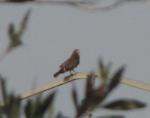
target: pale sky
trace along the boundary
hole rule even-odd
[[[97,70],[97,62],[99,57],[103,57],[106,62],[111,61],[114,63],[114,69],[115,69],[123,64],[127,64],[127,70],[125,74],[128,78],[150,83],[150,62],[150,56],[149,52],[150,48],[150,2],[145,2],[141,3],[132,3],[123,5],[110,11],[104,11],[90,12],[70,7],[57,5],[22,5],[0,4],[0,55],[2,55],[8,43],[7,30],[8,25],[10,22],[14,22],[18,25],[23,15],[28,8],[32,8],[32,12],[30,20],[29,19],[28,29],[23,38],[24,46],[21,47],[15,50],[4,58],[0,63],[0,73],[7,78],[10,91],[14,90],[18,93],[28,90],[36,83],[37,86],[49,82],[53,77],[53,73],[58,70],[59,64],[67,58],[74,48],[79,48],[81,52],[81,63],[76,70],[85,72],[86,71]],[[148,105],[147,109],[140,110],[136,110],[129,112],[119,112],[120,115],[123,114],[129,118],[149,118],[150,114],[150,93],[123,85],[119,85],[121,86],[110,96],[108,100],[120,98],[130,98],[145,101]],[[60,110],[71,117],[73,113],[73,106],[69,98],[70,94],[70,84],[61,87],[59,87],[59,92],[56,99],[56,105],[55,103],[56,112]],[[114,112],[107,110],[98,109],[93,115],[115,114],[117,112]],[[77,82],[79,91],[83,91],[83,82]]]

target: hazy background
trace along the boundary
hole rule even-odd
[[[0,55],[2,55],[8,43],[7,30],[9,22],[15,22],[17,26],[28,8],[32,8],[32,13],[29,21],[28,28],[23,38],[24,45],[21,47],[15,50],[4,58],[0,63],[0,73],[7,79],[10,91],[15,90],[16,93],[21,93],[27,90],[39,85],[45,84],[53,79],[53,73],[58,70],[59,64],[65,60],[75,48],[79,48],[81,52],[81,65],[75,70],[84,72],[98,69],[97,68],[97,63],[99,56],[103,57],[106,62],[111,61],[114,63],[114,69],[123,64],[127,64],[127,70],[125,74],[129,78],[150,83],[150,45],[150,2],[145,2],[141,3],[132,3],[123,5],[110,11],[104,11],[90,12],[66,6],[54,5],[22,5],[0,4]],[[133,88],[121,84],[120,87],[110,96],[108,100],[126,97],[140,100],[147,103],[148,107],[142,110],[138,110],[127,112],[119,112],[119,114],[123,114],[129,118],[149,118],[150,114],[150,93]],[[70,98],[70,89],[71,83],[58,88],[59,90],[55,103],[56,112],[60,110],[71,117],[74,112],[74,109]],[[94,115],[115,114],[116,112],[101,109],[96,111]],[[83,91],[83,81],[78,81],[78,91]],[[80,93],[82,97],[82,92],[80,92]]]

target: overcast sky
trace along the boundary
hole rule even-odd
[[[9,22],[14,22],[18,25],[23,15],[28,8],[32,8],[32,12],[30,20],[29,19],[28,29],[23,38],[24,45],[21,47],[15,50],[4,58],[0,63],[0,73],[7,78],[10,91],[15,90],[17,94],[31,88],[35,82],[36,86],[49,82],[53,77],[53,73],[58,70],[58,66],[70,55],[73,49],[79,48],[81,52],[81,63],[76,70],[85,72],[86,71],[97,70],[97,62],[99,57],[103,57],[106,62],[112,61],[115,69],[123,64],[127,64],[127,70],[125,76],[129,78],[150,83],[150,56],[149,52],[150,48],[150,2],[143,3],[136,3],[126,4],[107,12],[101,11],[93,12],[89,12],[70,7],[57,5],[14,5],[0,4],[0,55],[2,55],[8,43],[7,30]],[[126,97],[141,100],[147,103],[148,107],[142,110],[137,110],[130,112],[121,112],[118,114],[123,114],[129,118],[149,118],[150,114],[150,93],[123,85],[121,85],[110,97],[108,100]],[[56,109],[62,111],[71,117],[73,113],[73,106],[69,98],[70,94],[70,88],[71,84],[59,87],[59,92],[56,101]],[[100,115],[117,113],[105,110],[97,110],[94,115],[100,114]],[[78,86],[78,90],[82,91],[83,86],[83,82],[77,82]],[[65,103],[65,109],[63,108]]]

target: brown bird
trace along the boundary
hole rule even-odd
[[[54,77],[57,77],[59,74],[64,73],[68,71],[70,71],[70,74],[73,70],[74,72],[74,68],[77,67],[80,62],[80,53],[79,49],[75,49],[70,57],[59,66],[60,67],[59,71],[54,74]]]

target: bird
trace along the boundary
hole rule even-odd
[[[55,73],[54,74],[53,76],[56,77],[60,74],[64,73],[69,71],[72,75],[72,72],[74,72],[74,68],[75,68],[79,65],[80,61],[80,50],[79,49],[75,49],[75,51],[74,49],[70,57],[59,66],[60,69]]]

